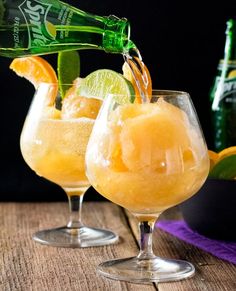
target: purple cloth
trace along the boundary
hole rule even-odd
[[[195,232],[189,228],[183,220],[159,220],[156,226],[161,229],[175,236],[180,239],[197,247],[219,258],[230,262],[236,265],[236,242],[228,242],[210,239]]]

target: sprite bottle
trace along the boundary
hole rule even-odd
[[[231,19],[227,22],[226,37],[225,50],[224,55],[224,59],[219,62],[217,75],[213,84],[212,88],[210,92],[211,107],[213,130],[213,139],[215,150],[218,151],[230,146],[236,145],[236,20]]]
[[[0,0],[0,56],[13,57],[32,55],[39,55],[53,53],[65,50],[94,49],[100,49],[107,52],[118,53],[123,53],[126,49],[129,43],[130,28],[129,23],[124,17],[120,19],[112,15],[103,17],[90,14],[57,0]]]

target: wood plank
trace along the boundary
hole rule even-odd
[[[158,290],[153,284],[149,285],[142,285],[140,290],[140,285],[106,279],[96,274],[96,266],[101,262],[105,260],[136,255],[137,251],[137,245],[127,225],[127,221],[124,217],[122,209],[109,202],[85,202],[83,208],[84,224],[91,226],[102,227],[111,229],[116,232],[122,237],[118,244],[108,246],[79,249],[58,248],[41,245],[33,241],[31,237],[34,232],[40,229],[44,229],[64,225],[67,221],[68,211],[66,203],[0,203],[0,220],[1,224],[0,233],[0,290],[8,291],[23,290],[50,290],[87,291],[96,290],[123,291],[128,290],[135,291],[137,290],[148,291]]]
[[[201,291],[206,290],[212,290],[229,291],[236,290],[236,266],[225,261],[219,259],[196,247],[184,242],[173,236],[159,229],[155,229],[153,236],[153,247],[155,254],[165,258],[182,259],[193,263],[196,269],[196,274],[191,278],[177,282],[165,283],[158,283],[158,291],[193,291],[197,290]],[[176,207],[168,210],[161,215],[159,219],[181,218],[181,216]],[[127,211],[127,216],[131,227],[138,242],[139,235],[138,237],[137,219]]]

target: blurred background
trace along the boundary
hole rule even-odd
[[[171,89],[187,91],[191,96],[199,117],[209,149],[212,147],[210,116],[209,91],[216,73],[217,66],[219,59],[223,58],[224,52],[226,21],[230,18],[236,18],[236,1],[221,1],[220,5],[214,1],[181,1],[167,0],[163,1],[153,0],[143,2],[136,2],[129,0],[121,0],[117,1],[103,0],[98,1],[90,0],[82,0],[78,1],[67,0],[67,2],[85,11],[102,16],[113,14],[119,17],[127,17],[131,24],[131,38],[140,50],[143,60],[149,69],[151,74],[154,88],[159,89]],[[60,187],[36,175],[25,163],[20,153],[19,140],[21,129],[33,96],[34,88],[29,82],[16,76],[9,68],[12,59],[0,57],[1,111],[0,131],[1,135],[0,148],[1,152],[0,171],[0,201],[56,201],[66,200],[66,196]],[[81,63],[81,78],[94,70],[100,68],[109,68],[121,72],[123,61],[122,55],[107,54],[102,51],[86,50],[80,51]],[[85,200],[98,200],[103,198],[91,188],[85,196]],[[44,57],[56,68],[57,54]]]

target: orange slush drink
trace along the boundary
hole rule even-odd
[[[209,161],[202,137],[189,122],[187,115],[180,109],[160,98],[157,103],[141,104],[127,104],[119,106],[110,115],[106,124],[101,125],[99,131],[92,136],[90,148],[87,159],[89,177],[92,184],[103,196],[135,213],[140,214],[158,213],[190,197],[202,186],[209,169]]]
[[[88,141],[94,122],[94,120],[86,118],[81,118],[77,119],[71,120],[47,119],[43,119],[38,123],[37,128],[34,133],[34,138],[27,132],[23,133],[21,140],[21,148],[24,158],[32,169],[39,175],[64,187],[72,187],[84,185],[84,186],[89,185],[85,173],[84,157]]]
[[[52,106],[44,107],[37,121],[34,124],[33,117],[36,113],[31,111],[27,117],[25,122],[20,141],[21,149],[24,158],[27,163],[38,175],[58,184],[66,190],[69,195],[73,195],[74,190],[78,195],[80,189],[82,194],[90,185],[85,173],[85,154],[87,145],[95,120],[98,111],[101,103],[95,99],[90,99],[72,95],[68,98],[65,98],[61,111],[56,109]],[[37,106],[34,110],[38,110]],[[41,96],[35,97],[40,98]]]

